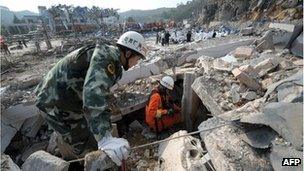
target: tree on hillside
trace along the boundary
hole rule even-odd
[[[135,21],[132,17],[128,17],[127,20],[127,22],[135,22]]]
[[[177,7],[169,11],[165,12],[162,13],[162,17],[165,19],[174,19],[178,21],[182,21],[183,19],[196,18],[198,17],[202,10],[204,4],[206,0],[191,0],[193,1],[189,1],[185,4],[181,3],[177,5]]]

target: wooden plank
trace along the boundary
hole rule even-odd
[[[121,114],[117,115],[111,115],[111,122],[116,122],[122,119],[122,117],[131,113],[140,109],[144,108],[147,102],[145,99],[144,101],[142,101],[134,105],[133,105],[119,109],[121,110]]]

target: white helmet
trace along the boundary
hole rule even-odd
[[[128,31],[121,35],[117,42],[117,44],[121,45],[122,46],[126,47],[139,53],[145,58],[145,57],[147,50],[145,47],[145,40],[143,36],[137,32],[133,31]]]
[[[164,76],[161,80],[160,83],[161,85],[171,90],[173,90],[174,86],[174,81],[172,77],[168,76]]]

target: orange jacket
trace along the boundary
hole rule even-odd
[[[149,100],[149,104],[147,104],[145,113],[146,115],[146,122],[151,129],[156,130],[155,119],[157,118],[155,117],[157,112],[161,113],[162,117],[161,119],[158,119],[158,123],[157,121],[158,127],[158,131],[160,131],[166,128],[170,127],[179,122],[180,122],[181,119],[180,114],[179,112],[174,114],[173,116],[168,116],[167,113],[167,109],[164,109],[163,106],[161,98],[161,96],[158,91],[159,90],[154,90],[153,89],[152,94]]]

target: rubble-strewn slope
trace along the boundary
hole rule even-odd
[[[206,2],[204,2],[202,7],[202,11],[198,19],[198,23],[202,24],[203,23],[207,23],[213,21],[236,21],[241,20],[246,21],[250,20],[252,21],[261,20],[259,21],[271,20],[288,21],[296,19],[301,19],[303,15],[302,14],[303,9],[302,2],[297,0],[286,1],[282,0],[219,0],[215,1],[211,0],[202,0]]]

